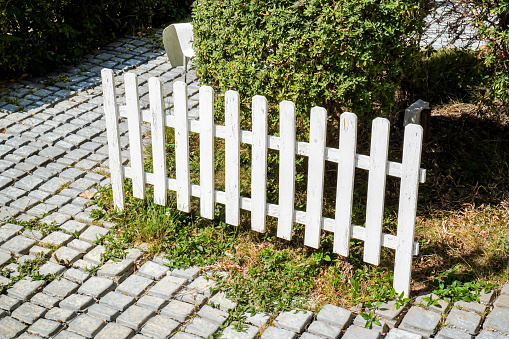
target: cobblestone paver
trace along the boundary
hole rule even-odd
[[[96,185],[109,185],[109,179],[103,175],[108,171],[106,128],[102,106],[100,71],[105,67],[114,69],[117,75],[129,71],[139,75],[141,107],[147,108],[149,102],[147,79],[152,76],[160,76],[171,113],[172,82],[181,79],[182,70],[171,67],[164,54],[148,37],[125,37],[89,55],[83,63],[65,72],[28,80],[19,80],[0,90],[0,152],[0,256],[0,267],[11,270],[8,276],[0,278],[0,284],[10,285],[0,297],[0,338],[206,338],[222,330],[221,338],[423,338],[509,338],[509,285],[494,293],[482,295],[480,303],[440,302],[438,306],[428,306],[419,295],[412,305],[397,309],[392,302],[383,304],[376,312],[381,324],[365,328],[366,320],[355,312],[333,305],[326,305],[319,310],[291,311],[272,316],[265,314],[246,314],[246,332],[239,332],[228,321],[230,314],[237,306],[222,293],[212,295],[211,288],[216,284],[205,276],[199,267],[177,269],[169,267],[163,256],[146,261],[140,249],[130,249],[125,260],[102,263],[101,256],[106,249],[94,241],[110,233],[111,223],[91,218],[90,195],[96,193]],[[40,274],[54,274],[56,279],[50,282],[42,280],[20,280],[12,285],[11,281],[18,273],[16,267],[26,260],[33,259],[38,255],[48,261],[38,269]],[[46,234],[10,223],[11,218],[26,221],[43,216],[42,222],[56,226],[53,232]],[[198,90],[195,77],[191,71],[188,76],[191,118],[197,118]],[[129,148],[126,126],[121,124],[121,142],[124,152]],[[123,77],[117,77],[117,93],[122,97],[124,92]],[[143,125],[143,133],[149,132],[149,126]]]

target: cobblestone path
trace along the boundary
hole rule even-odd
[[[63,73],[42,78],[16,81],[0,92],[0,112],[0,182],[0,217],[3,222],[0,228],[0,264],[7,273],[0,277],[0,284],[9,286],[0,297],[0,338],[204,338],[222,332],[222,338],[350,338],[470,338],[509,339],[509,285],[482,297],[479,303],[441,303],[439,307],[421,305],[421,296],[410,305],[396,310],[394,303],[383,304],[377,312],[382,324],[369,329],[364,328],[365,320],[355,312],[328,304],[316,312],[285,312],[273,317],[263,314],[247,317],[247,332],[236,332],[232,326],[221,328],[236,305],[221,294],[211,295],[210,290],[214,283],[197,266],[183,270],[170,268],[162,256],[145,262],[141,249],[130,249],[123,261],[100,263],[104,247],[93,243],[96,238],[107,235],[112,225],[105,221],[93,221],[88,214],[95,208],[83,193],[87,190],[94,192],[96,185],[108,185],[109,179],[102,175],[108,168],[107,145],[99,72],[103,67],[114,68],[118,75],[128,70],[139,74],[141,103],[148,106],[147,79],[152,76],[160,76],[169,95],[172,82],[181,77],[181,71],[170,66],[162,50],[155,49],[149,37],[127,37],[92,53],[82,64]],[[47,260],[38,270],[38,274],[55,274],[58,278],[50,282],[28,278],[15,281],[23,264],[41,254]],[[45,215],[42,222],[59,226],[48,234],[9,223],[12,218],[25,221]],[[191,73],[189,87],[192,111],[196,119],[197,94],[198,88]],[[121,125],[123,155],[129,159],[126,123]],[[123,96],[123,86],[119,76],[118,95]]]

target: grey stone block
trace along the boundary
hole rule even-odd
[[[105,294],[114,287],[114,282],[106,278],[98,277],[91,277],[79,288],[78,292],[91,296],[95,298],[99,298]]]
[[[69,220],[60,226],[60,228],[72,234],[73,233],[78,232],[78,234],[80,234],[89,226],[85,223],[82,223],[75,220]]]
[[[62,328],[62,324],[58,322],[45,319],[38,319],[33,325],[29,327],[27,331],[30,333],[46,338],[50,337],[54,335]]]
[[[378,331],[380,333],[387,332],[388,328],[386,322],[380,319],[377,320],[380,322],[380,325],[373,323],[369,326],[369,329]],[[360,327],[366,327],[367,320],[362,317],[361,315],[357,315],[354,319],[353,324],[356,325]]]
[[[69,325],[68,330],[88,338],[92,338],[101,331],[105,324],[102,320],[92,317],[86,314],[82,314],[73,320]]]
[[[476,338],[477,339],[506,339],[509,337],[497,333],[485,330],[482,330]]]
[[[244,332],[237,331],[234,327],[235,324],[231,324],[224,330],[222,334],[221,339],[252,339],[256,338],[259,332],[259,328],[254,326],[246,325],[244,327]]]
[[[91,276],[83,271],[75,268],[71,268],[67,270],[64,272],[63,277],[69,280],[79,284],[82,284]]]
[[[500,307],[504,308],[509,309],[509,295],[507,294],[502,294],[495,300],[494,305],[496,307]],[[509,310],[508,311],[509,313]]]
[[[150,310],[134,305],[132,305],[118,317],[116,321],[117,323],[133,329],[136,331],[140,330],[143,326],[154,314],[154,312]]]
[[[229,314],[226,312],[206,305],[201,308],[197,314],[199,316],[202,318],[217,324],[221,325],[229,318]]]
[[[4,252],[0,252],[0,266],[2,266],[12,259],[12,256],[9,254]]]
[[[128,328],[115,323],[109,323],[99,332],[97,336],[94,337],[97,339],[109,339],[113,338],[118,339],[124,339],[131,338],[133,334],[132,330]]]
[[[30,301],[32,303],[43,307],[49,309],[54,307],[57,306],[60,301],[60,299],[55,297],[50,296],[43,293],[36,293],[38,294],[34,295]]]
[[[20,170],[26,172],[32,172],[36,167],[34,164],[25,162],[21,162],[23,163],[18,163],[14,168],[18,170]]]
[[[58,297],[63,299],[73,293],[77,290],[79,285],[66,279],[61,278],[53,281],[44,288],[43,292],[49,295]]]
[[[195,335],[183,332],[178,332],[170,338],[175,339],[197,339],[201,337],[195,336]],[[143,339],[150,338],[143,335],[138,335],[134,337],[132,338],[134,339]]]
[[[87,157],[91,152],[86,150],[78,149],[77,149],[68,153],[65,157],[77,162]],[[76,143],[71,140],[66,139],[69,143],[77,145],[76,144]],[[85,139],[80,139],[80,141],[83,141],[87,139]]]
[[[136,304],[138,306],[146,308],[157,312],[158,311],[167,304],[167,300],[152,296],[148,295],[144,295],[146,296],[141,297]]]
[[[31,163],[38,167],[43,166],[46,164],[50,163],[50,159],[37,155],[32,155],[32,156],[27,158],[26,161],[26,162]]]
[[[262,339],[292,339],[296,338],[296,334],[293,332],[286,330],[270,326],[262,333],[261,338]]]
[[[27,175],[27,173],[26,172],[15,168],[12,168],[2,173],[3,178],[1,183],[2,185],[0,186],[4,187],[8,186],[13,180],[12,179],[18,180]]]
[[[43,203],[40,203],[26,212],[27,214],[32,215],[37,217],[41,217],[46,214],[50,213],[55,210],[56,210],[56,207],[54,206]]]
[[[34,322],[45,314],[47,310],[43,307],[27,302],[19,307],[10,314],[13,318],[28,324],[33,324]]]
[[[87,139],[81,136],[73,134],[69,135],[64,139],[64,141],[76,146],[79,146],[84,143]]]
[[[207,300],[209,298],[193,290],[190,290],[185,287],[181,289],[174,295],[174,299],[194,304],[198,306],[202,306]],[[221,306],[218,304],[213,304],[216,306]]]
[[[471,339],[472,337],[473,336],[465,332],[448,327],[444,327],[436,334],[435,338],[440,339]]]
[[[189,290],[193,290],[204,295],[208,297],[211,296],[211,289],[215,287],[217,284],[211,279],[205,276],[200,276],[190,283],[187,287]]]
[[[487,305],[475,302],[466,302],[461,300],[456,302],[455,301],[454,307],[464,310],[477,313],[481,315],[485,313],[487,309]]]
[[[4,310],[10,313],[11,312],[18,307],[21,303],[21,301],[17,299],[10,297],[6,295],[0,295],[0,309]]]
[[[6,339],[14,338],[21,334],[26,328],[27,326],[20,322],[10,317],[4,317],[4,318],[0,320],[0,336],[3,338],[8,338]]]
[[[83,254],[87,253],[88,252],[96,246],[92,244],[87,242],[76,239],[74,239],[67,245],[68,247],[73,249]]]
[[[188,267],[190,268],[182,269],[175,269],[171,271],[171,274],[175,276],[183,278],[189,280],[194,280],[200,274],[201,270],[199,267]],[[158,262],[163,264],[165,263],[163,262]]]
[[[3,251],[9,253],[11,252],[18,256],[21,255],[28,254],[30,247],[36,242],[32,239],[30,239],[20,235],[19,235],[10,239],[3,244],[0,248]]]
[[[166,276],[158,282],[149,290],[148,294],[159,297],[165,299],[169,299],[177,292],[181,289],[184,284],[185,284],[186,280],[181,278],[170,276]]]
[[[73,181],[75,181],[85,176],[86,172],[78,169],[76,168],[71,168],[67,169],[60,174],[60,177]]]
[[[172,319],[159,315],[157,315],[149,320],[145,325],[141,331],[145,335],[156,338],[167,338],[177,329],[180,324]]]
[[[40,223],[51,225],[51,224],[60,225],[64,223],[69,220],[70,220],[71,217],[69,215],[63,214],[56,212],[55,212],[40,220]]]
[[[270,316],[265,313],[260,312],[253,315],[249,313],[245,313],[246,319],[246,323],[251,324],[257,327],[263,327],[269,322],[270,318]]]
[[[32,175],[29,175],[16,182],[14,186],[23,190],[28,191],[35,190],[39,185],[43,183],[43,180],[37,177]]]
[[[50,261],[68,266],[71,265],[83,256],[83,253],[80,252],[68,247],[60,247],[60,248],[56,250],[53,254],[50,259]]]
[[[79,206],[71,203],[61,207],[58,211],[60,213],[69,215],[74,217],[75,216],[82,212],[83,210],[84,209]],[[69,197],[75,197],[79,195],[79,191],[72,190],[70,189],[66,189],[67,190],[66,192],[62,191],[61,194],[68,194]]]
[[[71,235],[58,231],[54,232],[53,232],[44,238],[41,242],[41,243],[46,244],[52,244],[56,246],[64,246],[72,240],[73,238]]]
[[[49,158],[49,159],[53,160],[57,158],[63,156],[61,155],[65,154],[65,150],[62,149],[57,147],[51,146],[49,147],[48,147],[39,152],[39,155],[45,157]]]
[[[440,321],[441,316],[437,313],[432,311],[426,310],[422,308],[417,306],[412,306],[403,319],[399,327],[399,328],[410,332],[417,333],[422,335],[429,336],[433,334],[437,328]]]
[[[19,234],[23,229],[23,227],[18,225],[10,224],[5,224],[4,226],[0,227],[0,243],[2,243],[10,239]]]
[[[102,320],[105,321],[113,321],[119,316],[121,312],[117,310],[113,309],[102,304],[93,304],[93,305],[89,307],[87,311],[89,315]]]
[[[55,194],[61,189],[63,185],[67,183],[68,181],[62,178],[56,177],[54,177],[39,187],[39,191],[40,190],[47,192],[51,194]]]
[[[78,312],[82,312],[85,310],[94,303],[94,299],[92,297],[84,295],[78,294],[72,294],[60,302],[59,307],[65,309],[69,309]]]
[[[304,329],[311,321],[313,317],[313,313],[308,311],[309,312],[301,311],[289,311],[287,312],[283,312],[275,319],[274,323],[276,327],[292,331],[297,333],[301,333]]]
[[[14,200],[16,200],[27,194],[27,191],[11,186],[2,190],[1,193],[6,196]]]
[[[23,236],[36,240],[40,240],[44,237],[43,233],[39,230],[33,229],[27,229],[23,232]],[[37,248],[39,248],[40,247],[36,245],[36,246],[31,247],[29,252],[31,252],[34,247]]]
[[[341,328],[337,327],[334,326],[324,322],[316,320],[317,321],[312,322],[308,329],[308,332],[325,338],[334,339],[338,338],[341,333]]]
[[[194,317],[190,322],[185,328],[185,332],[193,334],[198,336],[207,338],[215,333],[219,329],[219,325],[218,325],[207,320],[199,317]]]
[[[360,338],[367,339],[379,339],[380,337],[380,333],[376,331],[374,331],[361,327],[354,325],[353,325],[349,327],[345,333],[342,338],[345,339],[356,339]]]
[[[118,286],[116,290],[117,292],[126,294],[136,298],[140,297],[152,283],[152,280],[147,278],[136,275],[131,275],[123,282]]]
[[[120,261],[114,262],[108,262],[103,265],[96,274],[99,276],[107,277],[117,282],[121,281],[125,276],[134,272],[134,262],[129,259],[125,259]]]
[[[193,314],[196,309],[195,305],[175,300],[172,300],[168,305],[161,310],[161,315],[169,317],[180,322],[184,322]]]
[[[37,245],[32,247],[31,246],[29,253],[31,255],[36,256],[49,257],[51,250],[47,248],[38,246]],[[30,229],[29,231],[31,231]]]
[[[5,206],[0,208],[0,220],[7,221],[15,217],[20,214],[21,210],[20,212],[18,209],[10,207],[5,207]]]
[[[89,158],[80,161],[76,164],[76,167],[79,168],[89,171],[90,171],[99,165],[97,161],[94,161],[90,159],[90,157],[87,157]],[[80,185],[85,185],[84,183],[80,183]],[[91,188],[93,186],[92,184]]]
[[[59,275],[63,274],[66,269],[64,266],[57,264],[53,262],[46,262],[46,263],[42,265],[39,269],[39,273],[42,275],[53,274],[56,276],[61,276]]]
[[[237,304],[234,302],[228,299],[223,292],[219,293],[218,293],[211,298],[209,303],[213,304],[214,306],[218,306],[219,308],[220,309],[227,312],[232,309],[236,308]]]
[[[74,333],[66,330],[62,331],[57,335],[53,338],[56,339],[81,339],[86,338],[86,337],[79,335],[75,333]]]
[[[422,335],[417,334],[402,330],[397,328],[392,328],[385,338],[386,339],[422,339]]]
[[[109,232],[109,230],[95,225],[91,225],[80,235],[79,239],[85,241],[89,242],[93,242],[101,238]]]
[[[24,196],[11,203],[10,206],[15,208],[21,211],[25,211],[25,210],[29,209],[38,203],[39,203],[39,200],[29,196]]]
[[[163,266],[151,261],[147,261],[146,263],[141,266],[138,272],[138,274],[155,280],[159,280],[162,277],[168,272],[169,268],[165,266]]]
[[[47,319],[66,323],[70,321],[76,316],[76,312],[75,312],[71,310],[54,307],[47,312],[45,316],[46,320]]]
[[[51,197],[45,202],[45,203],[59,207],[59,208],[66,204],[70,203],[72,200],[72,199],[66,196],[59,195],[55,195]]]
[[[447,317],[445,322],[446,324],[462,330],[472,335],[476,334],[482,319],[478,314],[462,310],[456,309],[458,308],[453,308]]]
[[[13,152],[14,155],[17,155],[24,158],[27,158],[39,152],[40,151],[38,148],[26,145],[27,146],[23,146]]]
[[[321,337],[314,335],[308,332],[304,332],[300,337],[302,339],[321,339]]]
[[[483,325],[483,329],[488,330],[499,332],[505,335],[509,335],[509,313],[507,309],[498,307],[495,307],[486,318]]]
[[[350,324],[353,317],[352,312],[343,308],[329,304],[326,304],[317,315],[317,320],[324,322],[343,329]]]
[[[101,245],[98,245],[85,255],[83,259],[98,264],[102,263],[101,262],[101,258],[102,254],[106,252],[106,248]]]
[[[99,303],[122,312],[124,311],[130,306],[134,303],[135,299],[132,297],[121,293],[115,292],[111,291],[113,292],[110,292],[100,299]]]

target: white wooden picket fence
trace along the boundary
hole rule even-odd
[[[116,99],[114,75],[111,70],[105,68],[102,72],[103,90],[109,149],[109,158],[114,204],[120,210],[124,208],[123,177],[132,178],[134,197],[145,199],[145,184],[154,185],[154,203],[166,205],[167,190],[177,191],[177,209],[189,213],[191,196],[200,198],[201,217],[214,218],[214,203],[225,204],[226,223],[239,226],[239,209],[251,211],[251,228],[258,232],[264,232],[266,215],[278,218],[277,236],[289,240],[292,235],[293,223],[305,224],[304,245],[318,249],[322,230],[334,233],[334,252],[348,257],[350,238],[364,240],[364,262],[379,265],[381,246],[395,249],[394,287],[397,292],[409,296],[411,273],[412,257],[418,253],[418,244],[414,239],[418,185],[425,180],[426,170],[420,169],[422,136],[422,127],[411,123],[405,129],[402,163],[388,161],[389,120],[377,117],[373,122],[370,156],[356,154],[357,118],[354,113],[343,113],[340,118],[340,134],[339,148],[325,147],[327,114],[324,108],[316,107],[311,110],[309,143],[296,141],[296,126],[295,105],[285,100],[280,105],[280,137],[268,136],[267,131],[267,100],[261,96],[254,96],[252,107],[252,131],[241,130],[239,124],[239,94],[233,90],[225,93],[225,126],[214,124],[214,94],[211,87],[201,86],[199,93],[199,120],[189,120],[187,86],[182,82],[175,82],[173,87],[174,115],[165,114],[161,81],[157,78],[149,78],[150,110],[139,110],[137,76],[128,72],[124,77],[125,83],[126,107],[120,112]],[[397,236],[382,233],[386,175],[401,177]],[[369,171],[365,227],[351,224],[355,167]],[[338,163],[338,174],[335,219],[322,217],[325,161]],[[295,182],[295,154],[309,156],[306,211],[294,210]],[[266,203],[267,149],[279,150],[279,205]],[[240,143],[252,144],[251,185],[251,198],[240,196]],[[214,137],[225,139],[225,191],[214,190]],[[190,184],[189,151],[189,132],[200,133],[200,185]],[[175,128],[176,179],[167,177],[165,158],[165,126]],[[141,122],[150,122],[153,159],[153,173],[144,172],[141,129]],[[128,120],[131,166],[122,166],[118,124],[120,115]]]

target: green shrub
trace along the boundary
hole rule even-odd
[[[395,100],[395,93],[401,80],[402,72],[417,50],[413,39],[421,30],[423,13],[420,0],[345,0],[341,1],[323,0],[278,0],[274,1],[210,0],[199,0],[194,3],[194,47],[196,54],[194,65],[201,80],[221,92],[231,89],[237,90],[247,104],[255,94],[265,95],[272,107],[283,100],[292,100],[296,105],[300,115],[307,114],[314,105],[326,107],[330,115],[335,116],[348,109],[362,116],[389,112]]]
[[[140,29],[157,26],[169,21],[173,18],[183,16],[189,9],[191,0],[87,0],[0,0],[0,67],[1,71],[0,78],[18,75],[22,73],[42,73],[61,64],[75,59],[81,56],[93,46],[99,46],[127,33],[133,33]]]

